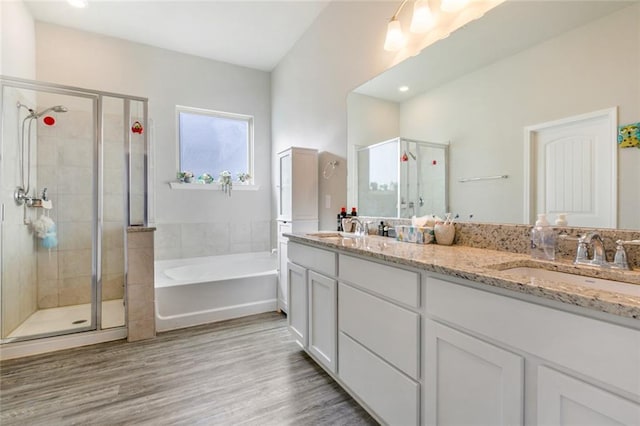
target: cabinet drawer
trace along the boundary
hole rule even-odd
[[[426,309],[429,316],[440,318],[472,332],[482,335],[596,379],[636,395],[640,387],[640,330],[625,327],[567,312],[468,287],[433,277],[428,277],[426,287]]]
[[[336,276],[336,254],[333,252],[321,249],[311,247],[293,242],[289,242],[288,247],[288,255],[290,261],[297,264],[308,268],[329,276]]]
[[[420,307],[420,277],[418,273],[370,261],[364,260],[341,254],[339,257],[339,278],[371,291],[395,300],[412,307]]]
[[[390,425],[417,425],[419,416],[419,384],[399,372],[356,342],[341,332],[339,338],[339,375],[342,381],[369,407],[386,423]]]
[[[415,379],[419,378],[420,316],[415,313],[340,282],[339,289],[339,329],[399,369]]]

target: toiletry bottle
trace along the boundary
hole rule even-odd
[[[566,217],[567,214],[565,213],[559,213],[555,223],[556,226],[567,226],[568,224]]]
[[[380,236],[384,236],[384,223],[382,220],[378,226],[378,235]]]
[[[356,207],[352,207],[351,214],[352,217],[356,217],[357,215]]]
[[[341,211],[337,216],[337,227],[339,232],[343,232],[344,230],[342,223],[342,219],[347,218],[346,207],[342,207],[341,210]]]
[[[546,218],[546,214],[538,214],[538,219],[535,224],[535,225],[531,231],[531,256],[536,259],[549,260],[555,260],[555,242],[556,237],[555,232],[549,224]]]

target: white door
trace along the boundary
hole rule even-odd
[[[529,147],[525,152],[530,154],[530,176],[525,176],[530,193],[527,199],[531,202],[530,209],[525,208],[527,223],[533,223],[537,213],[547,213],[552,221],[560,213],[567,213],[569,226],[596,227],[617,227],[617,151],[616,135],[617,115],[616,108],[610,109],[541,124],[527,128],[527,140]]]
[[[336,292],[337,282],[332,279],[309,270],[308,275],[308,288],[309,334],[308,339],[309,351],[323,364],[332,372],[336,372],[337,325],[337,296]]]
[[[543,366],[538,369],[538,380],[537,423],[541,425],[579,425],[583,426],[592,425],[640,425],[640,405],[610,393],[592,385]]]
[[[425,355],[425,423],[429,425],[523,425],[524,407],[524,359],[520,356],[448,327],[427,319],[424,345]]]

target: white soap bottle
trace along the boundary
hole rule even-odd
[[[538,214],[538,219],[535,224],[535,225],[531,231],[531,256],[536,259],[549,260],[555,260],[555,240],[556,236],[554,231],[549,224],[546,218],[546,214]]]

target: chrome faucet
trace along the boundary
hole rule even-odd
[[[581,237],[578,242],[578,247],[575,261],[574,264],[584,264],[596,266],[603,266],[607,264],[606,260],[606,256],[604,248],[604,242],[601,236],[596,232],[592,232]],[[587,245],[592,245],[593,249],[593,257],[591,260],[588,258]]]
[[[640,241],[635,240],[627,241],[617,240],[616,252],[612,263],[608,263],[606,259],[606,254],[602,237],[596,232],[592,232],[579,238],[576,256],[574,264],[579,265],[586,265],[625,270],[631,270],[628,263],[627,256],[624,246],[625,244],[640,245]],[[590,245],[593,247],[593,258],[589,260],[587,246]],[[574,239],[571,237],[566,237],[566,239]]]
[[[351,220],[352,223],[355,223],[355,227],[354,234],[357,236],[363,236],[367,234],[366,229],[366,225],[363,224],[360,219],[356,218],[357,217],[352,217]]]

